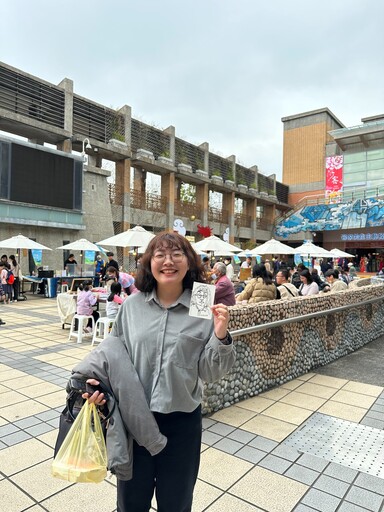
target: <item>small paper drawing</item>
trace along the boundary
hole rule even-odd
[[[189,311],[189,315],[200,318],[211,319],[212,317],[212,312],[210,308],[214,303],[215,291],[215,286],[202,283],[195,282],[193,286],[190,307]]]

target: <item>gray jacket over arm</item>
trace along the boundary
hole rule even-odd
[[[120,480],[129,480],[132,476],[132,439],[134,438],[138,444],[145,447],[152,455],[157,455],[165,446],[168,440],[160,432],[156,421],[148,405],[142,386],[123,341],[117,337],[109,336],[83,359],[73,370],[73,376],[80,379],[89,378],[94,378],[100,381],[112,390],[116,399],[116,405],[107,432],[108,469],[115,474]]]

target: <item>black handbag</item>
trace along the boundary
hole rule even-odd
[[[67,392],[66,405],[60,416],[58,435],[54,449],[54,458],[57,454],[76,417],[80,411],[85,401],[81,395],[87,392],[91,394],[97,390],[105,394],[106,404],[101,407],[98,407],[98,412],[100,417],[104,438],[106,438],[107,429],[109,424],[112,420],[111,416],[112,416],[116,403],[115,398],[111,390],[101,383],[97,386],[91,386],[84,380],[70,378],[67,388]]]

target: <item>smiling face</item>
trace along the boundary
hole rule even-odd
[[[157,288],[160,289],[163,287],[178,289],[182,290],[183,284],[182,286],[183,280],[189,268],[188,259],[182,249],[174,245],[172,247],[168,245],[159,245],[153,252],[151,260],[151,271],[157,283]]]

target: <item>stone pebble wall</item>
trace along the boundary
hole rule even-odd
[[[370,285],[369,280],[365,280],[347,291],[338,293],[296,298],[289,300],[270,301],[252,305],[237,305],[230,308],[230,321],[229,330],[233,331],[252,326],[300,316],[346,305],[352,307],[341,312],[332,313],[316,318],[287,324],[234,338],[237,356],[234,368],[222,379],[214,383],[205,383],[202,404],[203,414],[208,414],[224,408],[286,382],[350,353],[384,334],[384,285]],[[376,297],[383,297],[382,301],[355,307],[353,305]]]

